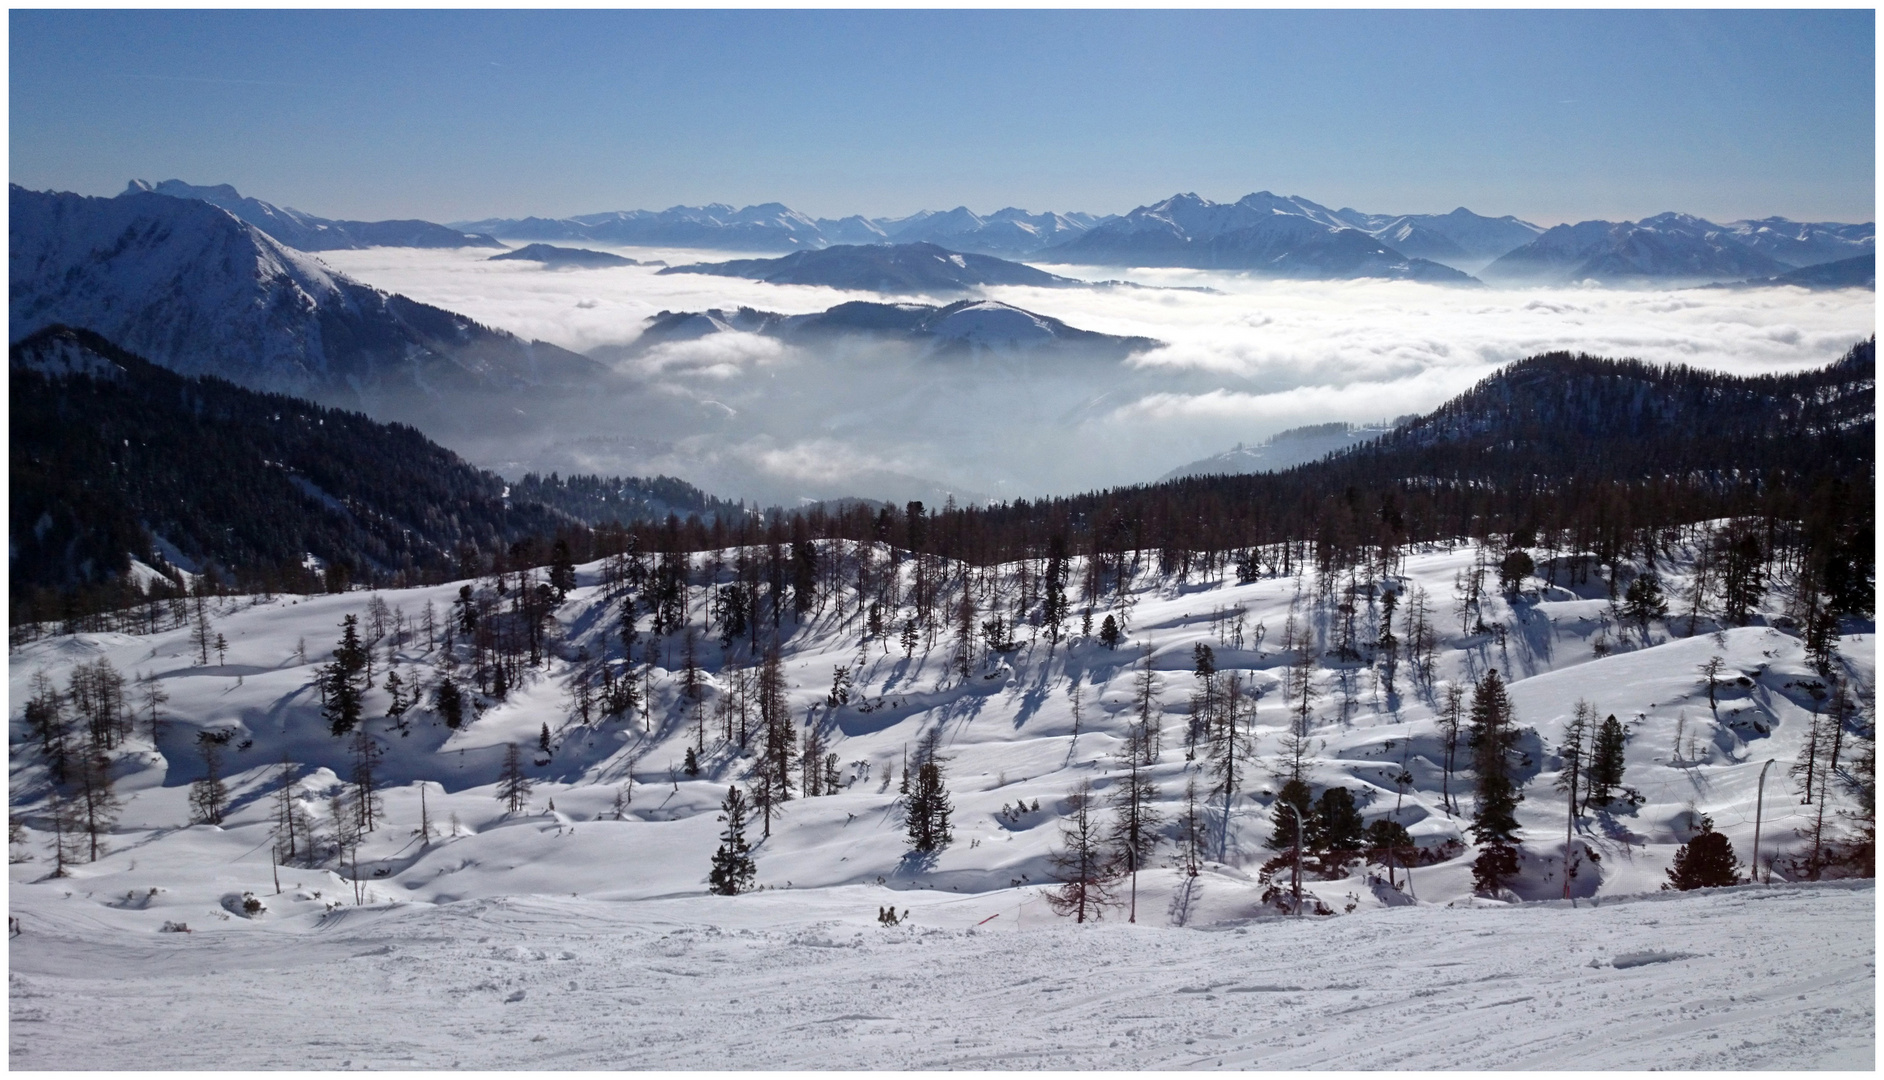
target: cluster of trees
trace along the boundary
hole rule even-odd
[[[129,578],[129,557],[160,567],[158,536],[242,591],[325,592],[335,581],[305,565],[310,551],[332,565],[348,567],[354,580],[394,578],[409,582],[456,572],[458,549],[492,552],[522,537],[551,535],[566,518],[536,503],[505,502],[503,480],[467,464],[413,429],[283,395],[253,392],[213,377],[187,378],[149,363],[87,331],[50,327],[12,346],[10,454],[13,624],[44,623],[132,605],[144,592]],[[107,374],[48,375],[29,364],[34,356],[65,350],[87,350],[113,366]]]

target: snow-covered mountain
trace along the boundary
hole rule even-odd
[[[197,186],[173,178],[153,185],[143,180],[131,180],[123,194],[150,192],[175,198],[200,200],[222,208],[242,220],[256,226],[284,245],[304,252],[389,246],[443,248],[504,246],[488,235],[464,232],[422,220],[392,220],[372,222],[327,219],[241,195],[232,185]]]
[[[1432,260],[1408,256],[1346,220],[1341,213],[1299,197],[1280,197],[1264,190],[1230,204],[1211,202],[1192,193],[1180,194],[1097,225],[1080,236],[1040,253],[1041,260],[1065,263],[1245,270],[1281,277],[1319,279],[1374,277],[1464,284],[1473,281],[1468,275]],[[1435,246],[1425,230],[1411,222],[1381,227]]]
[[[858,335],[917,344],[933,355],[948,356],[988,353],[1059,353],[1095,357],[1118,358],[1157,347],[1160,343],[1149,338],[1109,335],[1075,328],[1057,319],[992,300],[962,300],[943,306],[903,303],[848,302],[821,312],[789,316],[747,308],[693,312],[663,312],[649,319],[647,327],[628,351],[640,353],[664,344],[696,340],[722,333],[745,332],[799,342]]]
[[[633,210],[582,215],[565,219],[488,219],[455,226],[505,238],[531,240],[579,240],[619,244],[743,250],[795,250],[824,247],[829,243],[816,221],[779,203],[768,203],[739,208],[717,203],[699,207],[677,206],[661,211]]]
[[[819,285],[852,290],[913,294],[959,293],[988,285],[1023,285],[1041,287],[1077,286],[1084,283],[992,256],[954,252],[928,242],[886,245],[843,245],[811,251],[803,251],[775,259],[750,259],[669,267],[658,274],[706,274],[763,281],[775,284]]]
[[[443,392],[564,383],[590,378],[596,366],[584,357],[545,343],[527,342],[454,313],[360,284],[210,203],[137,190],[109,199],[10,187],[10,342],[54,323],[89,329],[165,367],[190,375],[213,374],[245,386],[348,401],[379,391]]]
[[[1697,283],[1776,276],[1792,269],[1848,258],[1874,249],[1872,225],[1801,224],[1775,219],[1724,226],[1690,215],[1670,212],[1633,222],[1588,221],[1553,227],[1528,244],[1501,257],[1480,271],[1485,280],[1499,283],[1534,284],[1589,280],[1622,283],[1649,281]]]
[[[1086,233],[1099,219],[1087,214],[1031,213],[1011,206],[984,217],[961,206],[943,213],[924,212],[897,220],[880,219],[875,223],[886,231],[891,243],[930,242],[953,250],[1008,257],[1023,257]]]
[[[1744,220],[1731,223],[1726,228],[1733,239],[1742,245],[1766,255],[1786,266],[1802,268],[1873,253],[1875,246],[1874,223],[1848,224],[1827,222],[1811,223],[1793,222],[1780,216],[1753,221]]]
[[[666,265],[659,261],[647,262],[589,249],[560,247],[543,243],[532,243],[517,249],[491,256],[485,261],[524,261],[537,262],[549,269],[574,268],[601,268],[646,265]]]
[[[1160,481],[1192,476],[1275,472],[1322,458],[1333,452],[1367,441],[1389,431],[1411,417],[1403,417],[1390,423],[1363,425],[1335,422],[1303,426],[1282,431],[1253,446],[1238,445],[1231,449],[1176,468],[1165,474]]]

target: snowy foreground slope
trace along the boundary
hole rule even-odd
[[[1761,858],[1796,851],[1807,814],[1787,777],[1818,702],[1798,638],[1763,624],[1721,629],[1703,615],[1690,638],[1684,611],[1646,633],[1616,623],[1600,580],[1569,588],[1532,579],[1518,602],[1487,596],[1483,619],[1504,632],[1460,635],[1452,582],[1478,553],[1463,545],[1410,554],[1397,588],[1427,591],[1439,637],[1432,681],[1387,692],[1376,669],[1326,660],[1316,673],[1311,784],[1349,787],[1367,820],[1392,815],[1438,860],[1391,885],[1365,875],[1307,884],[1336,915],[1290,921],[1260,902],[1279,746],[1286,728],[1284,626],[1331,656],[1340,621],[1309,578],[1161,581],[1148,574],[1094,609],[1126,622],[1126,644],[1028,639],[957,676],[947,629],[906,656],[897,638],[865,641],[854,592],[780,630],[792,714],[828,729],[845,785],[837,794],[791,800],[755,852],[761,892],[730,898],[704,895],[719,802],[749,768],[709,718],[699,779],[678,770],[696,735],[678,696],[679,634],[655,668],[653,715],[577,722],[566,687],[573,672],[619,656],[616,608],[591,564],[555,617],[547,668],[453,732],[420,707],[402,735],[368,694],[386,813],[359,850],[360,891],[333,858],[271,873],[270,849],[281,760],[296,763],[296,793],[319,833],[350,756],[321,720],[314,679],[348,613],[365,616],[369,594],[235,601],[212,615],[229,651],[202,667],[187,630],[45,639],[11,655],[11,807],[27,826],[11,867],[13,1062],[26,1067],[438,1065],[1123,1066],[1869,1066],[1873,1049],[1873,893],[1868,886],[1774,884],[1617,903],[1658,889],[1674,852],[1706,814],[1746,861],[1752,848],[1756,778],[1769,758]],[[1108,795],[1134,713],[1134,669],[1149,644],[1161,683],[1162,757],[1149,771],[1168,822],[1183,805],[1186,716],[1195,644],[1261,691],[1253,727],[1258,761],[1225,814],[1219,798],[1205,815],[1211,859],[1195,880],[1174,869],[1170,841],[1138,881],[1136,927],[1114,906],[1096,927],[1055,918],[1041,899],[1068,794],[1083,780]],[[124,810],[101,858],[49,878],[44,769],[18,716],[35,670],[64,685],[75,665],[103,657],[124,674],[154,672],[169,695],[155,747],[141,721],[114,763]],[[1506,904],[1471,897],[1471,850],[1460,815],[1447,813],[1435,712],[1447,682],[1468,683],[1493,666],[1508,677],[1530,764],[1521,772],[1524,875]],[[1630,725],[1625,781],[1643,800],[1578,821],[1577,908],[1559,905],[1565,814],[1554,751],[1579,696]],[[954,805],[954,841],[932,861],[908,861],[896,778],[926,736],[937,741]],[[406,616],[407,635],[377,645],[376,681],[391,647],[405,682],[435,683],[439,649],[409,629],[429,601],[443,625],[456,585],[379,593]],[[222,825],[188,825],[199,730],[225,731],[230,809]],[[535,788],[524,811],[506,814],[493,787],[508,744],[521,744]],[[1842,639],[1838,664],[1868,697],[1875,673],[1867,625]],[[729,683],[716,630],[699,636],[708,707]],[[848,705],[825,704],[836,665],[856,673]],[[100,1026],[95,1002],[120,997],[127,1021]],[[1700,666],[1716,655],[1724,664],[1712,709]],[[1361,601],[1359,637],[1377,637],[1379,605]],[[1680,561],[1659,567],[1671,598],[1685,590]],[[884,904],[910,911],[907,926],[876,925]],[[708,590],[693,588],[692,626],[705,626]],[[419,837],[422,798],[435,835]],[[266,907],[245,917],[244,892]]]
[[[1639,902],[1368,910],[1346,918],[1275,921],[1203,931],[1117,924],[1013,927],[1015,895],[909,896],[914,926],[880,927],[870,913],[879,891],[859,887],[633,903],[542,896],[347,910],[318,925],[212,926],[197,934],[155,935],[100,921],[81,900],[46,906],[38,927],[12,942],[10,1063],[22,1069],[846,1068],[1867,1069],[1874,1067],[1874,889],[1865,881],[1662,894]],[[976,929],[971,922],[1004,907],[1003,917]]]

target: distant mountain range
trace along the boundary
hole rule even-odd
[[[488,235],[469,233],[421,220],[396,220],[369,222],[326,219],[240,195],[232,185],[196,186],[173,179],[154,184],[132,179],[123,194],[146,192],[209,203],[262,230],[285,246],[310,252],[387,246],[433,248],[488,247],[500,248],[505,246]]]
[[[1358,224],[1374,220],[1353,211],[1333,211],[1304,199],[1258,192],[1231,204],[1216,203],[1193,194],[1181,194],[1096,225],[1078,237],[1038,253],[1040,261],[1108,265],[1157,266],[1254,271],[1289,278],[1342,278],[1377,277],[1459,284],[1471,283],[1470,275],[1433,260],[1404,254]],[[1429,224],[1401,217],[1375,226],[1378,233],[1398,233],[1403,243],[1444,252],[1449,257],[1466,257],[1464,247]]]
[[[1722,287],[1743,288],[1793,285],[1810,289],[1875,288],[1876,257],[1874,252],[1832,262],[1811,265],[1776,276],[1736,283]]]
[[[1047,287],[1079,286],[1085,283],[991,256],[957,253],[927,242],[885,245],[844,245],[795,253],[775,259],[753,259],[675,266],[660,270],[660,274],[702,274],[743,278],[777,284],[812,285],[895,294],[930,294],[967,292],[986,285],[1021,285]]]
[[[1254,446],[1239,445],[1229,450],[1173,469],[1160,478],[1161,482],[1185,477],[1276,472],[1321,459],[1334,452],[1352,447],[1378,437],[1413,419],[1410,414],[1388,423],[1365,425],[1335,422],[1304,426],[1283,431]]]
[[[1634,222],[1589,221],[1550,228],[1532,242],[1503,255],[1479,272],[1484,280],[1497,284],[1549,284],[1588,280],[1622,284],[1645,281],[1710,282],[1778,276],[1792,270],[1874,252],[1873,224],[1795,223],[1776,218],[1720,225],[1691,215],[1666,213]]]
[[[559,247],[541,243],[533,243],[518,249],[491,256],[486,261],[535,261],[550,269],[571,268],[601,268],[648,265],[665,266],[664,262],[657,260],[648,262],[588,249]]]
[[[1034,213],[1010,207],[983,217],[961,206],[946,212],[922,211],[902,218],[810,218],[776,202],[736,209],[726,204],[674,207],[661,211],[621,211],[560,219],[530,218],[495,218],[453,225],[462,229],[518,240],[579,240],[622,244],[757,251],[793,251],[833,246],[928,242],[959,252],[1012,257],[1026,255],[1079,235],[1102,219],[1086,213]]]
[[[736,209],[727,204],[611,212],[566,218],[496,218],[442,225],[421,221],[356,222],[325,219],[242,196],[230,185],[196,186],[171,179],[155,185],[133,180],[126,193],[148,192],[217,205],[292,249],[313,251],[375,246],[502,247],[496,238],[790,253],[844,247],[933,244],[949,253],[1066,264],[1221,269],[1305,279],[1387,278],[1468,284],[1472,273],[1492,284],[1523,285],[1572,282],[1697,284],[1768,278],[1874,251],[1873,223],[1795,222],[1776,217],[1719,224],[1669,212],[1635,222],[1588,221],[1545,229],[1512,216],[1488,217],[1460,207],[1446,214],[1376,214],[1260,191],[1228,204],[1182,193],[1121,215],[1028,211],[1011,207],[983,216],[964,208],[899,217],[812,218],[777,202]],[[545,261],[546,266],[578,266],[575,256]]]
[[[498,391],[581,382],[599,370],[591,360],[557,346],[523,340],[454,313],[358,283],[211,203],[136,190],[112,199],[28,190],[10,187],[9,340],[16,342],[51,324],[85,327],[165,367],[188,375],[213,374],[251,388],[286,392],[357,406],[388,394],[410,394],[423,401],[451,391]]]
[[[1150,338],[1116,336],[1073,328],[1062,321],[995,301],[965,300],[943,306],[850,302],[817,313],[789,316],[747,308],[693,312],[662,312],[651,318],[641,336],[626,351],[638,353],[671,342],[695,340],[721,333],[744,332],[800,342],[850,335],[863,335],[918,344],[934,356],[970,356],[985,353],[1055,353],[1114,359],[1159,347],[1160,343]]]

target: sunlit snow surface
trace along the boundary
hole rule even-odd
[[[1869,291],[1449,287],[1387,281],[1301,282],[1195,270],[1054,267],[1086,280],[1126,279],[1155,288],[1052,289],[996,287],[984,295],[1089,331],[1153,338],[1167,346],[1125,361],[1041,361],[1019,353],[942,363],[877,343],[800,349],[746,333],[675,343],[615,362],[619,385],[602,398],[558,407],[534,437],[486,443],[452,434],[450,445],[514,476],[525,469],[678,475],[717,493],[779,502],[845,495],[939,500],[938,488],[966,497],[1032,497],[1156,479],[1175,467],[1295,426],[1336,420],[1369,422],[1430,410],[1506,363],[1555,348],[1756,375],[1823,365],[1875,331],[1875,294]],[[793,315],[879,295],[686,274],[659,276],[655,267],[552,271],[463,250],[368,249],[324,253],[320,258],[355,277],[523,335],[582,351],[632,342],[655,312],[748,306]],[[733,254],[619,247],[622,255],[678,263]]]
[[[1041,896],[1067,795],[1084,780],[1109,793],[1132,712],[1133,663],[1149,643],[1162,681],[1163,757],[1150,771],[1168,819],[1181,807],[1192,646],[1210,642],[1220,667],[1266,690],[1255,719],[1257,754],[1273,762],[1287,718],[1276,686],[1289,658],[1279,650],[1288,613],[1327,650],[1333,627],[1310,579],[1140,581],[1123,603],[1095,610],[1130,616],[1126,647],[1034,642],[962,679],[950,672],[948,635],[906,659],[896,643],[862,642],[854,595],[784,630],[792,715],[821,714],[835,665],[860,665],[852,702],[832,718],[845,790],[790,802],[756,852],[760,892],[730,899],[704,895],[718,803],[748,767],[708,729],[702,778],[676,773],[692,734],[676,695],[677,638],[656,673],[654,718],[577,724],[563,690],[578,655],[604,656],[615,624],[592,564],[557,618],[548,671],[454,734],[421,710],[406,737],[378,718],[386,817],[359,853],[365,906],[333,865],[282,868],[278,894],[268,858],[277,762],[301,762],[298,795],[318,819],[348,766],[346,743],[325,734],[311,682],[347,613],[364,614],[368,593],[238,602],[215,617],[230,646],[226,664],[198,665],[186,631],[48,639],[11,654],[13,809],[28,825],[10,874],[13,1064],[31,1068],[402,1066],[918,1066],[1869,1067],[1873,1050],[1873,891],[1834,883],[1654,897],[1676,847],[1705,813],[1746,861],[1752,848],[1757,775],[1769,758],[1761,857],[1794,850],[1807,815],[1786,775],[1811,717],[1810,672],[1797,639],[1762,624],[1728,629],[1656,623],[1647,639],[1608,620],[1602,584],[1543,587],[1485,612],[1507,635],[1463,637],[1450,613],[1453,577],[1475,553],[1438,547],[1411,554],[1406,572],[1432,598],[1440,640],[1435,688],[1504,671],[1532,763],[1524,775],[1522,904],[1485,906],[1471,896],[1470,854],[1417,869],[1403,891],[1357,877],[1309,884],[1337,915],[1289,924],[1259,904],[1273,773],[1253,769],[1225,820],[1219,800],[1206,812],[1213,858],[1194,881],[1172,869],[1169,840],[1138,883],[1136,927],[1121,904],[1094,927],[1052,917]],[[63,683],[74,664],[103,656],[125,673],[154,671],[170,696],[154,750],[139,727],[117,766],[126,807],[102,859],[49,879],[42,767],[16,714],[36,668]],[[1392,813],[1427,847],[1460,835],[1465,822],[1444,812],[1432,694],[1402,678],[1395,697],[1366,668],[1319,671],[1311,782],[1350,787],[1367,819]],[[1558,906],[1564,815],[1552,750],[1578,696],[1631,724],[1626,781],[1645,797],[1640,807],[1584,819],[1577,841],[1602,857],[1575,877],[1576,910]],[[892,769],[934,729],[955,806],[955,841],[931,864],[908,863]],[[237,728],[227,753],[233,804],[224,826],[186,826],[196,731]],[[492,789],[505,743],[533,748],[545,724],[554,743],[525,812],[505,814]],[[1870,626],[1841,640],[1840,671],[1868,694],[1876,667]],[[379,594],[412,620],[429,600],[442,618],[457,585]],[[407,639],[398,666],[406,681],[435,679],[435,650]],[[1245,648],[1225,643],[1218,613],[1244,608]],[[1726,664],[1715,709],[1697,668],[1715,654]],[[1682,596],[1686,563],[1680,553],[1660,563],[1670,597]],[[711,697],[724,681],[717,639],[702,639]],[[882,905],[910,911],[908,926],[877,926]],[[1362,603],[1360,636],[1372,640],[1379,610]],[[255,920],[239,914],[244,892],[268,906]],[[1077,677],[1083,710],[1076,739],[1069,687]],[[421,791],[437,836],[418,837]],[[1414,779],[1402,798],[1390,778],[1404,767]]]
[[[213,925],[196,934],[155,935],[93,916],[81,899],[42,906],[11,950],[11,1066],[17,1069],[434,1069],[938,1069],[1645,1069],[1873,1068],[1874,890],[1868,886],[1744,888],[1635,902],[1496,909],[1379,908],[1344,918],[1260,923],[1205,932],[1116,924],[1014,927],[1014,898],[908,897],[913,926],[876,926],[877,891],[860,888],[622,904],[582,898],[535,897],[359,911],[274,925]]]

